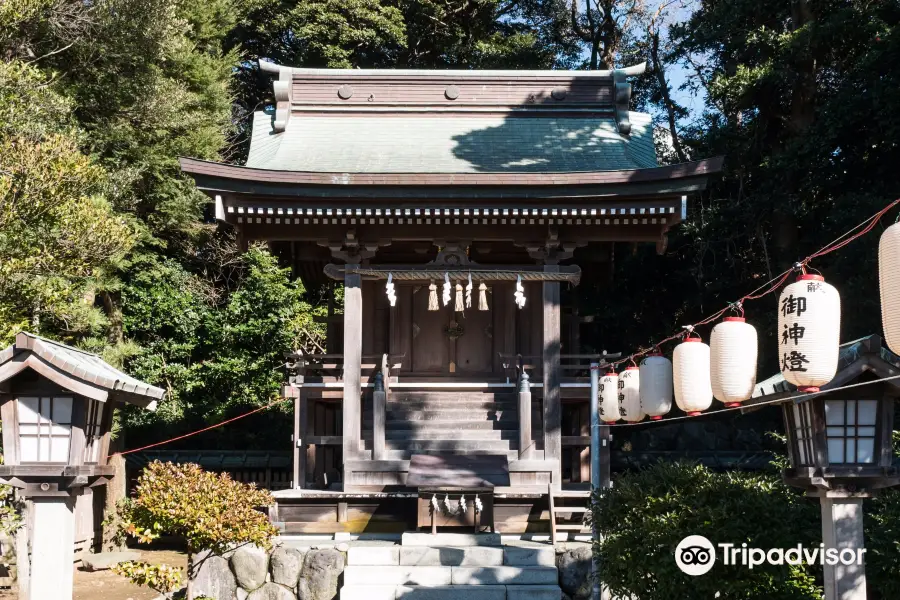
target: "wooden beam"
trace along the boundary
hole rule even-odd
[[[544,282],[542,286],[543,290],[543,325],[542,348],[543,410],[544,443],[545,458],[561,460],[561,412],[560,389],[561,366],[560,355],[560,305],[561,295],[559,282]],[[554,485],[558,487],[561,483],[561,473],[558,469],[553,476]],[[558,265],[545,265],[545,271],[558,271]]]
[[[344,483],[351,480],[347,461],[355,458],[359,455],[361,435],[361,391],[362,331],[362,315],[363,309],[361,276],[348,273],[345,277],[344,304],[344,335],[343,354],[344,358],[343,387],[344,394],[342,415],[343,437]]]

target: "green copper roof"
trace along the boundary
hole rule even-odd
[[[272,170],[342,173],[544,173],[611,171],[657,167],[650,115],[629,112],[632,129],[628,136],[618,134],[614,117],[591,112],[582,115],[570,111],[557,114],[526,115],[487,113],[443,114],[436,112],[341,114],[292,114],[284,132],[273,134],[271,114],[255,112],[250,152],[246,166]]]

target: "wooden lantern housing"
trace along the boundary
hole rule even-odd
[[[855,494],[900,484],[900,475],[894,461],[892,442],[895,402],[900,395],[900,378],[852,388],[829,392],[849,385],[900,375],[900,358],[883,347],[880,336],[871,336],[841,346],[837,374],[818,394],[798,396],[799,392],[779,376],[758,384],[754,400],[772,401],[772,395],[782,395],[786,398],[783,408],[790,466],[783,473],[786,483],[815,492],[831,492],[840,490]]]
[[[0,415],[2,422],[4,464],[0,466],[0,479],[19,489],[24,497],[76,496],[80,488],[102,485],[114,474],[114,468],[107,464],[113,410],[119,404],[130,403],[152,410],[165,391],[139,381],[114,368],[95,355],[23,332],[18,334],[14,345],[0,352]]]

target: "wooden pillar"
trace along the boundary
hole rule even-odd
[[[558,462],[552,476],[554,486],[559,487],[561,483],[561,410],[560,387],[561,370],[560,359],[560,282],[543,282],[543,328],[542,353],[544,446],[546,459],[556,459]],[[558,272],[560,268],[556,265],[545,265],[544,272]]]
[[[307,450],[309,429],[309,400],[304,394],[303,388],[298,388],[294,397],[293,470],[293,487],[297,489],[306,488],[308,466],[308,454]]]
[[[345,274],[344,307],[343,382],[343,408],[342,412],[343,458],[344,464],[358,457],[361,437],[361,380],[362,326],[362,286],[361,276],[357,274]],[[345,489],[351,477],[345,466],[343,482]]]

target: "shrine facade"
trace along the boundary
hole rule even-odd
[[[663,253],[668,231],[686,217],[688,204],[722,168],[721,157],[659,167],[650,115],[630,111],[631,87],[626,78],[642,73],[644,65],[611,71],[456,71],[297,69],[263,62],[260,67],[274,76],[274,106],[254,114],[249,155],[244,166],[184,158],[181,167],[214,202],[216,218],[234,227],[242,244],[264,240],[310,289],[329,283],[335,293],[328,310],[326,345],[319,354],[294,355],[285,394],[295,401],[294,488],[304,499],[334,493],[404,498],[412,456],[464,457],[477,473],[479,456],[506,457],[508,473],[493,483],[495,496],[523,497],[589,481],[588,365],[604,358],[586,351],[603,343],[582,340],[578,284],[608,274],[614,242],[653,244]]]

